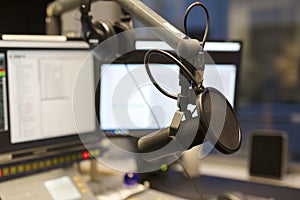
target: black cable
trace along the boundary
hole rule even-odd
[[[147,73],[154,86],[162,93],[168,97],[173,99],[177,100],[177,95],[172,94],[162,88],[156,81],[152,75],[149,66],[150,57],[154,54],[156,54],[161,55],[166,57],[170,60],[174,62],[186,75],[190,80],[191,81],[193,82],[195,88],[198,84],[198,83],[192,74],[182,62],[181,62],[175,57],[169,53],[163,50],[157,49],[152,49],[147,52],[144,58],[144,61]]]
[[[173,99],[177,99],[178,97],[168,92],[161,87],[160,86],[153,77],[149,67],[149,62],[151,55],[157,53],[155,54],[161,55],[166,57],[172,61],[179,66],[182,71],[187,75],[191,82],[193,82],[195,88],[196,87],[198,86],[198,82],[195,79],[191,72],[187,69],[185,65],[172,55],[169,53],[163,50],[155,49],[151,50],[149,50],[146,54],[144,58],[144,61],[147,73],[154,86],[162,93],[167,96]],[[187,170],[184,165],[179,158],[176,158],[178,163],[180,164],[184,172],[187,176],[190,181],[197,192],[200,198],[200,200],[203,200],[203,197],[201,192],[195,183],[192,178],[189,174]],[[193,111],[194,112],[196,109]]]
[[[193,115],[197,109],[197,107],[195,107],[191,113],[191,115]]]
[[[200,200],[203,200],[204,199],[202,194],[199,188],[190,175],[186,168],[184,164],[180,159],[179,157],[176,161],[182,168],[184,173],[185,173],[188,179],[192,184],[199,196]]]
[[[159,122],[159,120],[157,118],[150,105],[146,99],[146,98],[143,93],[139,87],[139,85],[136,80],[134,76],[132,74],[128,67],[128,65],[129,64],[125,63],[125,67],[129,75],[134,83],[143,99],[149,110],[156,124],[158,129],[160,129],[161,128]]]
[[[202,7],[205,12],[206,16],[206,23],[205,32],[202,40],[202,44],[203,48],[206,42],[209,28],[210,24],[210,19],[209,15],[208,10],[203,4],[199,2],[194,2],[196,3],[191,4],[187,9],[184,16],[184,24],[185,34],[188,35],[187,26],[187,19],[190,12],[192,8],[196,7],[194,6],[198,6]]]

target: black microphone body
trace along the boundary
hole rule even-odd
[[[155,151],[160,149],[167,145],[172,141],[175,143],[170,147],[168,149],[168,153],[175,153],[180,151],[184,151],[198,145],[202,144],[205,137],[206,131],[201,128],[200,124],[199,117],[195,117],[184,121],[182,121],[176,135],[171,135],[170,131],[170,127],[168,127],[152,133],[149,135],[143,137],[138,140],[138,146],[139,152],[143,153],[147,153]],[[170,152],[170,148],[172,152]]]
[[[197,98],[200,115],[180,122],[180,125],[176,133],[172,135],[169,127],[158,131],[148,136],[140,138],[138,142],[138,148],[141,153],[147,153],[151,152],[155,155],[151,155],[151,159],[154,159],[154,156],[158,159],[175,153],[182,152],[203,143],[207,135],[208,140],[213,144],[216,149],[225,154],[231,154],[237,151],[241,145],[241,132],[239,123],[234,110],[224,95],[214,88],[206,88]]]

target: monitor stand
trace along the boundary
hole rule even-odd
[[[16,179],[11,180],[0,183],[0,196],[1,200],[23,200],[27,199],[34,200],[58,200],[63,199],[86,200],[84,199],[92,200],[96,198],[91,191],[81,176],[73,166],[69,168],[62,168],[49,171]]]

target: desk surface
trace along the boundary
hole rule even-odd
[[[135,195],[134,196],[129,198],[128,200],[188,200],[188,199],[172,195],[167,193],[152,189],[150,189],[142,193]]]
[[[242,164],[229,162],[226,156],[226,159],[209,160],[207,159],[201,160],[200,167],[200,177],[193,180],[203,194],[217,195],[228,192],[241,192],[242,194],[263,197],[269,197],[277,200],[296,199],[300,198],[300,178],[299,174],[294,175],[290,174],[282,180],[256,178],[249,176],[245,162]],[[191,181],[184,176],[180,171],[169,170],[168,172],[156,174],[157,173],[147,173],[143,179],[150,181],[150,185],[152,189],[183,198],[192,199],[199,199],[199,195],[196,191]],[[151,191],[149,195],[154,194]],[[150,199],[148,198],[139,198],[142,199]],[[151,200],[155,200],[155,198],[151,198]]]
[[[300,190],[292,188],[252,182],[215,177],[203,175],[198,178],[192,180],[203,194],[207,194],[216,195],[228,192],[235,191],[240,192],[246,195],[250,195],[262,197],[273,198],[277,200],[295,199],[300,198]],[[187,179],[181,172],[168,171],[168,172],[152,175],[154,174],[150,174],[145,178],[150,181],[152,188],[177,196],[182,197],[189,199],[199,199],[199,196],[194,187],[190,179]]]
[[[220,158],[216,157],[216,158],[211,157],[200,161],[201,162],[200,167],[200,173],[208,176],[219,177],[227,179],[231,179],[235,180],[246,181],[256,183],[260,183],[270,185],[286,187],[300,189],[300,176],[299,172],[295,172],[286,174],[282,179],[276,179],[257,177],[251,176],[249,175],[248,166],[247,162],[242,160],[232,159]]]

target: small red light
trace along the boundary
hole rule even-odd
[[[84,159],[88,159],[89,157],[89,152],[88,151],[84,151],[83,153],[82,151],[82,158]]]
[[[1,178],[3,174],[2,173],[2,169],[0,169],[0,176]]]

